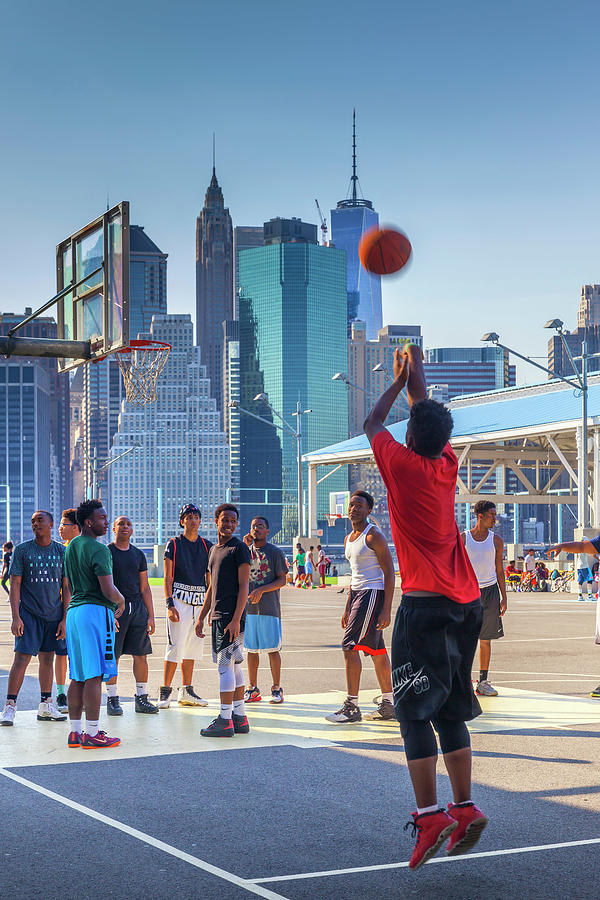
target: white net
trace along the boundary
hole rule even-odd
[[[156,392],[157,380],[164,368],[171,348],[170,344],[154,341],[132,341],[130,346],[118,352],[117,356],[125,387],[127,401],[136,405],[143,405],[156,401],[157,397]]]

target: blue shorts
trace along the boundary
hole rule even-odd
[[[82,682],[101,675],[104,682],[117,675],[117,664],[114,650],[115,636],[115,619],[113,611],[104,606],[87,603],[74,607],[69,607],[66,622],[66,637],[69,660],[69,673],[71,680]]]
[[[244,646],[247,652],[257,652],[261,650],[268,652],[275,652],[281,650],[282,644],[282,632],[281,619],[275,616],[247,614],[246,619],[244,641]]]
[[[588,567],[582,567],[578,569],[578,584],[580,585],[594,581],[591,569]]]
[[[41,652],[56,652],[59,641],[56,637],[56,632],[63,616],[54,621],[49,621],[33,614],[21,604],[19,608],[19,615],[23,623],[23,635],[15,638],[15,652],[36,656]]]

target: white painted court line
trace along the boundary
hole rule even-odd
[[[471,859],[519,854],[590,845],[600,844],[600,838],[584,840],[498,850],[473,853],[456,856],[437,857],[429,861],[426,865],[463,862]],[[259,885],[272,882],[302,880],[333,876],[394,869],[408,868],[408,861],[405,862],[314,872],[253,879],[249,882]]]
[[[19,784],[45,796],[65,806],[130,836],[165,853],[191,865],[227,882],[234,884],[242,889],[265,898],[272,898],[272,900],[285,900],[281,894],[275,893],[253,882],[248,881],[155,838],[152,836],[104,815],[4,769],[0,767],[0,774]]]
[[[594,638],[593,634],[589,635],[574,637],[550,637],[544,638],[522,639],[502,639],[503,644],[507,644],[529,642],[535,643],[546,642],[554,642],[571,641],[584,640],[593,642]]]

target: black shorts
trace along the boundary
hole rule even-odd
[[[145,656],[152,653],[151,641],[147,631],[148,621],[148,611],[143,601],[126,601],[124,610],[121,616],[116,619],[118,630],[115,635],[115,655],[118,660],[122,655]]]
[[[222,614],[220,618],[212,619],[211,627],[212,649],[213,661],[218,663],[223,662],[229,663],[231,661],[239,663],[243,662],[243,653],[244,633],[246,614],[244,613],[241,620],[240,627],[240,634],[233,642],[229,632],[224,630],[232,619],[233,615]]]
[[[303,574],[305,574],[305,566],[303,566],[297,565],[297,573],[298,575]]]
[[[386,653],[383,632],[375,628],[384,602],[384,590],[370,589],[364,589],[356,590],[350,589],[350,608],[342,645],[342,650],[362,650],[365,655],[382,655]]]
[[[500,605],[501,597],[498,583],[480,588],[481,592],[481,602],[483,609],[483,622],[479,636],[481,640],[492,640],[504,637],[502,621],[500,614]]]
[[[19,615],[23,623],[23,635],[14,638],[14,651],[24,654],[36,656],[40,653],[55,653],[60,640],[56,638],[56,633],[63,616],[53,621],[42,618],[31,612],[21,603],[19,607]]]
[[[435,718],[458,722],[469,721],[481,714],[481,708],[472,688],[471,671],[482,622],[483,610],[479,599],[467,604],[461,604],[439,595],[424,597],[403,597],[396,616],[392,641],[392,671],[395,711],[398,721],[411,720],[428,721]]]

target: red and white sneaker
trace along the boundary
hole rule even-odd
[[[409,869],[417,869],[435,855],[445,841],[458,827],[458,822],[443,809],[422,814],[412,813],[413,821],[406,824],[404,830],[412,827],[412,836],[417,838],[409,864]]]
[[[68,738],[68,748],[80,748],[82,744],[84,735],[80,732],[70,731]]]
[[[83,749],[108,749],[113,748],[119,745],[121,741],[120,738],[107,736],[104,731],[98,731],[96,735],[92,736],[84,732],[81,747]]]
[[[450,803],[448,809],[449,815],[458,822],[458,827],[452,834],[447,847],[447,855],[458,855],[468,852],[478,841],[488,821],[482,811],[472,803],[457,805]]]
[[[261,691],[257,686],[253,686],[246,689],[244,695],[244,699],[245,703],[258,702],[262,700]]]

